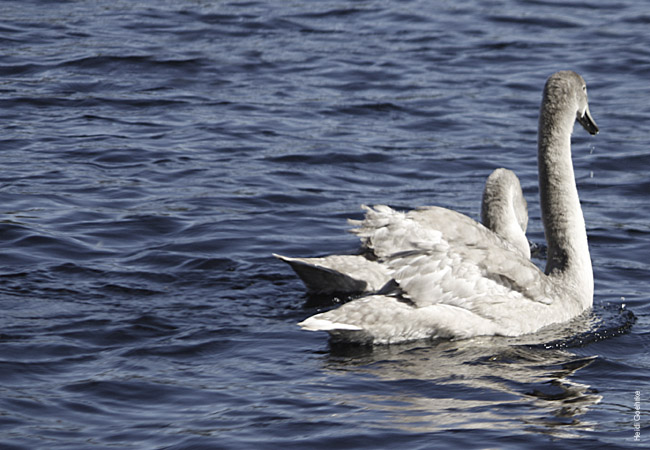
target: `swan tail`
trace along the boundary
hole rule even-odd
[[[368,285],[366,281],[355,278],[341,271],[325,266],[328,258],[291,258],[276,254],[272,255],[290,265],[293,270],[303,282],[310,293],[319,294],[348,293],[360,293],[365,291]]]
[[[334,322],[330,320],[326,319],[319,318],[316,316],[312,316],[303,321],[297,324],[304,330],[313,331],[362,331],[362,328],[358,326],[344,323]]]

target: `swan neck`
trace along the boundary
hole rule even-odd
[[[561,278],[568,283],[575,286],[576,294],[590,302],[593,297],[593,276],[585,226],[577,189],[571,155],[571,135],[576,117],[574,108],[560,108],[546,98],[541,107],[538,142],[538,159],[541,209],[548,249],[548,258],[545,272],[550,276]]]
[[[489,179],[484,192],[481,213],[481,219],[483,224],[517,249],[526,259],[530,259],[530,248],[525,233],[527,218],[519,217],[514,203],[525,200],[518,198],[516,190],[513,185],[506,185],[498,184],[495,186],[490,185]]]

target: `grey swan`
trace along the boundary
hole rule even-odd
[[[385,263],[390,269],[394,285],[392,291],[359,298],[330,311],[311,316],[299,324],[304,330],[327,331],[334,341],[368,344],[390,344],[422,339],[448,338],[459,339],[483,335],[517,336],[535,332],[546,326],[570,320],[592,306],[594,289],[592,268],[585,225],[575,180],[571,154],[571,136],[576,119],[590,134],[598,134],[598,128],[589,111],[586,84],[581,76],[571,71],[561,71],[550,76],[545,84],[540,111],[538,134],[538,160],[540,204],[548,252],[546,267],[544,272],[506,241],[494,233],[483,233],[462,241],[455,241],[455,235],[479,228],[471,218],[449,211],[447,218],[458,220],[450,232],[448,224],[441,224],[438,232],[427,232],[425,240],[417,238],[417,247],[386,256]],[[357,234],[372,242],[374,247],[391,238],[387,230],[408,220],[407,216],[384,206],[374,208],[360,225]],[[379,221],[383,226],[377,227],[370,222]]]

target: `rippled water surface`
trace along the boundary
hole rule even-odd
[[[0,445],[5,449],[188,448],[504,448],[515,449],[644,447],[650,439],[650,309],[649,304],[650,200],[650,8],[634,0],[593,2],[537,1],[205,1],[6,1],[0,3]],[[359,242],[346,232],[346,217],[361,218],[360,204],[384,203],[403,209],[438,203],[477,218],[484,179],[496,167],[509,167],[520,176],[530,208],[529,239],[544,244],[537,194],[536,151],[537,114],[544,81],[553,71],[570,68],[582,73],[589,86],[591,111],[602,132],[593,138],[576,127],[573,158],[589,236],[596,283],[594,311],[565,326],[521,339],[484,338],[467,341],[412,344],[371,349],[331,346],[325,334],[300,331],[295,323],[339,300],[308,297],[300,280],[270,253],[300,256],[356,252]],[[635,420],[635,391],[640,391],[640,412]]]

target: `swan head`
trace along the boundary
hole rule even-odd
[[[576,112],[576,119],[583,127],[588,132],[593,135],[598,133],[599,129],[590,113],[589,109],[586,84],[583,78],[575,72],[571,71],[561,71],[551,75],[547,81],[545,88],[545,97],[560,108],[566,107],[562,102],[573,102]]]
[[[584,129],[592,135],[598,134],[599,129],[590,113],[589,108],[587,97],[587,89],[586,84],[580,75],[576,74],[582,81],[581,92],[578,96],[578,101],[579,107],[576,116],[577,121],[582,125]]]

